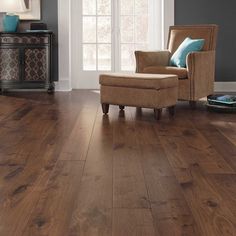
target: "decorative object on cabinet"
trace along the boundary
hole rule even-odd
[[[0,87],[3,91],[6,89],[42,89],[44,88],[48,90],[48,93],[52,93],[54,90],[54,83],[52,80],[52,39],[53,35],[51,32],[47,33],[0,33]]]
[[[0,3],[0,12],[3,12],[7,14],[3,17],[3,24],[4,32],[15,32],[17,31],[17,27],[19,23],[19,17],[18,13],[27,11],[24,0],[10,0],[12,1],[6,0],[1,0]],[[17,11],[17,15],[16,13]]]
[[[41,20],[41,0],[23,0],[26,6],[26,11],[20,14],[19,13],[20,20]]]
[[[38,22],[36,23],[31,23],[30,26],[30,30],[48,30],[47,24],[42,22]]]

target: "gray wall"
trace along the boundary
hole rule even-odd
[[[218,37],[217,54],[216,79],[218,81],[236,81],[236,62],[235,58],[236,52],[236,0],[224,0],[226,1],[218,0],[175,0],[175,24],[179,25],[184,24],[207,24],[209,23],[218,24],[220,28]]]
[[[47,23],[49,29],[53,31],[55,35],[54,40],[53,60],[54,61],[53,70],[54,74],[53,72],[54,80],[57,81],[58,79],[58,17],[57,12],[58,14],[57,4],[57,0],[41,0],[41,9],[42,13],[41,22]],[[19,30],[22,31],[29,28],[30,21],[21,21],[20,25]],[[0,31],[2,31],[2,14],[0,14]]]

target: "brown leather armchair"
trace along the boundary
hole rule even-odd
[[[190,101],[190,105],[194,105],[197,100],[213,93],[214,89],[215,73],[215,58],[216,42],[218,30],[218,25],[190,25],[188,26],[171,26],[169,31],[168,50],[164,51],[149,52],[139,51],[135,51],[136,61],[136,72],[139,73],[164,74],[176,74],[179,79],[179,100],[183,100]],[[172,55],[187,36],[193,39],[205,39],[203,51],[190,53],[187,57],[187,68],[180,68],[169,66],[169,62]]]

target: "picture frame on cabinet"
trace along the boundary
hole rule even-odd
[[[25,6],[26,4],[27,11],[22,13],[18,13],[18,14],[20,18],[20,20],[41,20],[41,0],[24,0],[25,2]]]

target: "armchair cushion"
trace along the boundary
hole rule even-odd
[[[188,37],[181,43],[181,44],[173,55],[170,60],[170,65],[173,66],[182,67],[186,67],[186,59],[188,54],[195,51],[201,51],[204,45],[205,40],[203,39],[192,39]]]
[[[143,73],[158,74],[172,74],[177,75],[179,79],[187,79],[188,77],[188,72],[186,68],[182,68],[167,66],[148,66],[150,67],[146,67],[143,69]]]

